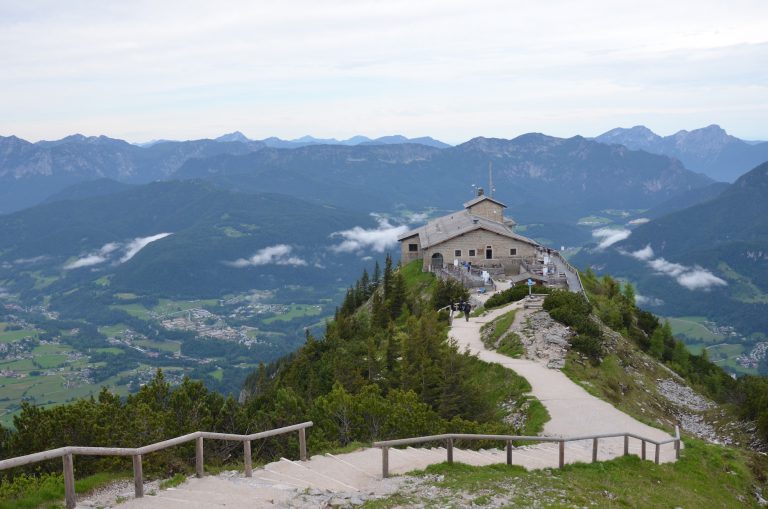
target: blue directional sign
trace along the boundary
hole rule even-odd
[[[533,280],[529,278],[527,281],[527,285],[530,286],[534,286],[534,284],[535,284]]]

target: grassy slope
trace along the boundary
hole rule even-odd
[[[691,439],[686,444],[681,460],[673,464],[656,465],[632,456],[601,463],[568,465],[563,470],[547,469],[528,472],[518,466],[495,465],[487,467],[472,467],[460,464],[443,464],[431,466],[415,475],[425,476],[426,489],[407,486],[401,492],[384,499],[367,503],[364,508],[410,507],[421,503],[423,507],[462,507],[493,504],[497,507],[598,507],[615,508],[640,507],[649,509],[677,507],[686,508],[714,508],[759,507],[754,496],[754,487],[761,473],[766,467],[765,458],[760,459],[742,451],[707,444]]]

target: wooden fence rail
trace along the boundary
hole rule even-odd
[[[629,439],[633,438],[641,441],[641,459],[646,460],[646,443],[655,444],[655,463],[660,464],[660,446],[673,442],[676,460],[680,458],[680,434],[679,427],[675,425],[675,436],[667,440],[658,441],[631,433],[620,433],[566,437],[522,436],[500,435],[468,434],[454,433],[375,442],[373,446],[382,449],[382,475],[385,479],[389,474],[389,448],[394,447],[429,442],[444,441],[446,449],[448,463],[453,463],[453,449],[455,440],[478,440],[501,441],[506,444],[506,463],[512,465],[513,442],[518,441],[541,442],[555,442],[559,444],[559,468],[563,467],[565,463],[565,442],[592,440],[592,462],[597,461],[598,444],[600,439],[624,437],[624,455],[629,455]]]
[[[133,464],[135,495],[138,498],[143,497],[143,478],[142,459],[143,455],[192,441],[196,441],[196,477],[203,477],[204,471],[203,440],[241,441],[244,445],[245,477],[252,477],[251,441],[297,431],[299,436],[299,454],[302,461],[307,460],[306,439],[306,429],[314,424],[310,421],[302,423],[247,435],[230,434],[199,431],[182,436],[137,448],[118,448],[71,446],[41,452],[0,461],[0,470],[14,468],[61,457],[63,462],[66,508],[74,509],[76,505],[73,458],[77,455],[88,456],[131,456]]]

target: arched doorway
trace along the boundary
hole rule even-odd
[[[444,265],[442,264],[444,263],[443,256],[441,253],[434,253],[431,258],[431,267],[433,270],[436,269],[442,269]]]

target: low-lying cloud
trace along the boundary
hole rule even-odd
[[[129,242],[125,247],[125,254],[121,257],[120,262],[123,263],[129,260],[145,247],[151,243],[171,235],[171,233],[161,233],[152,236],[136,238]]]
[[[654,258],[654,251],[649,243],[643,248],[632,252],[628,252],[621,250],[619,252],[645,262],[655,273],[673,278],[680,285],[690,290],[708,290],[716,286],[726,286],[727,282],[711,273],[709,270],[697,265],[691,267],[679,263],[671,262],[662,257]]]
[[[647,246],[639,250],[629,253],[633,257],[639,260],[643,261],[647,261],[652,259],[654,255],[654,252],[649,243]]]
[[[114,263],[123,263],[129,260],[150,243],[162,239],[172,234],[170,233],[161,233],[153,236],[135,238],[124,243],[116,242],[107,243],[97,250],[84,255],[77,259],[67,264],[63,268],[66,270],[70,270],[102,264],[110,260],[113,254],[121,250],[123,251],[123,255]]]
[[[405,225],[393,225],[385,218],[375,216],[378,223],[378,227],[374,229],[367,229],[357,226],[349,230],[335,232],[331,234],[331,238],[339,238],[343,240],[340,243],[330,248],[333,252],[339,253],[346,252],[361,252],[369,249],[381,253],[397,245],[397,237],[402,234],[408,231],[409,227]]]
[[[285,244],[279,244],[261,249],[248,259],[241,258],[232,262],[225,262],[225,264],[235,268],[239,268],[268,265],[306,266],[308,262],[296,256],[292,256],[293,247]]]
[[[631,230],[621,228],[621,229],[605,227],[592,231],[592,236],[596,238],[601,239],[597,247],[600,250],[604,249],[616,243],[626,239],[631,235]]]

